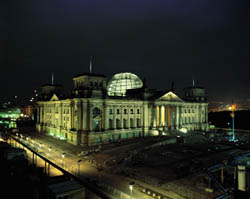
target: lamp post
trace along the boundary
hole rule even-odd
[[[236,108],[236,104],[232,104],[232,111],[231,115],[232,119],[232,134],[233,132],[232,138],[233,143],[235,140],[235,135],[234,122],[235,112]]]
[[[129,184],[130,194],[130,199],[132,196],[132,194],[134,183],[132,180]]]
[[[81,159],[77,161],[78,163],[78,176],[80,176],[80,163],[82,160]]]
[[[64,168],[64,163],[65,153],[62,153],[62,158],[63,166]]]

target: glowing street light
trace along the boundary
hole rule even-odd
[[[232,119],[232,130],[233,134],[232,137],[232,141],[235,141],[235,133],[234,124],[234,120],[236,108],[236,104],[232,104],[232,111],[231,115]]]
[[[64,167],[64,163],[65,153],[62,153],[61,157],[62,156],[63,167]]]
[[[132,194],[134,183],[133,181],[129,183],[130,195],[131,198],[132,196]]]

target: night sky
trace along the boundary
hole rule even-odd
[[[16,95],[23,99],[31,96],[33,90],[43,84],[51,81],[51,73],[55,73],[55,82],[63,85],[67,88],[72,88],[73,84],[72,77],[80,73],[89,71],[89,60],[93,57],[93,72],[105,74],[110,78],[114,74],[120,72],[133,72],[143,79],[145,77],[150,88],[169,89],[173,80],[177,88],[182,88],[191,85],[193,77],[197,84],[206,87],[209,99],[231,100],[233,98],[250,98],[250,0],[244,0],[111,0],[9,0],[5,0],[0,2],[0,64],[1,68],[0,87],[0,102],[5,101]]]

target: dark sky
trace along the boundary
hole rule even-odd
[[[79,73],[89,71],[89,60],[92,56],[94,64],[93,69],[94,73],[103,73],[110,77],[114,73],[130,71],[146,79],[150,88],[168,89],[174,80],[176,88],[181,88],[191,85],[193,76],[199,85],[205,86],[210,99],[216,98],[228,100],[233,98],[250,97],[250,63],[249,59],[250,45],[250,0],[114,0],[13,0],[9,1],[5,0],[0,2],[0,64],[1,68],[0,87],[0,101],[6,100],[17,94],[22,98],[30,96],[33,89],[51,80],[51,73],[54,72],[56,82],[71,88],[73,84],[72,77]]]

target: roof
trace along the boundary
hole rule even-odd
[[[83,188],[83,186],[79,184],[79,183],[74,180],[68,179],[67,179],[63,180],[64,181],[60,180],[51,182],[48,186],[51,191],[56,194],[59,194],[69,192],[75,190],[77,190]]]
[[[175,100],[179,101],[179,100],[183,101],[182,97],[179,96],[181,96],[178,92],[171,90],[166,90],[162,91],[156,91],[154,95],[149,98],[149,100],[156,100],[161,98],[162,99],[164,98],[170,100],[170,101],[174,100],[175,102]],[[169,96],[167,95],[171,94],[171,95],[170,99]],[[173,100],[172,98],[173,96]]]
[[[135,74],[128,72],[124,72],[126,73],[118,73],[114,75],[108,83],[107,87],[107,91],[109,96],[117,96],[115,95],[121,96],[125,96],[126,94],[126,90],[131,89],[141,88],[143,87],[143,83],[141,79]]]
[[[102,74],[91,73],[85,72],[86,73],[82,73],[75,76],[73,77],[75,78],[83,76],[90,76],[103,77],[105,78],[107,76]]]

